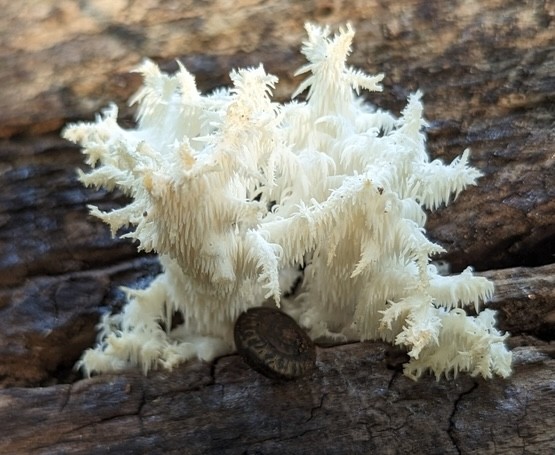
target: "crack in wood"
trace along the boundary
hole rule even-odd
[[[448,424],[447,433],[449,437],[452,442],[454,447],[457,451],[460,455],[462,452],[459,446],[458,440],[454,433],[455,433],[456,421],[456,415],[459,409],[460,404],[464,398],[468,396],[474,392],[479,386],[478,381],[475,381],[469,389],[460,393],[457,397],[453,403],[452,411],[448,419]]]

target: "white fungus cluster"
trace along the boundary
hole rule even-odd
[[[106,213],[92,207],[91,212],[110,225],[113,235],[122,227],[132,227],[123,237],[136,239],[142,250],[157,252],[164,271],[144,290],[126,289],[128,302],[120,314],[105,316],[100,326],[98,346],[85,352],[79,364],[87,375],[139,366],[145,371],[161,366],[167,368],[193,358],[208,360],[233,351],[233,324],[240,313],[253,306],[276,304],[295,318],[315,341],[383,339],[406,348],[410,357],[404,373],[414,379],[430,369],[437,377],[465,372],[486,377],[510,374],[511,355],[504,345],[504,337],[494,327],[494,312],[479,306],[493,294],[493,285],[484,278],[473,276],[470,269],[456,276],[440,276],[429,259],[444,249],[425,238],[425,209],[436,209],[475,181],[481,174],[467,165],[468,151],[448,165],[430,160],[426,152],[420,94],[411,95],[400,119],[377,109],[359,97],[360,90],[379,91],[383,75],[370,76],[346,65],[354,33],[349,26],[332,36],[328,29],[307,25],[308,38],[301,49],[308,62],[296,74],[309,74],[292,97],[306,92],[306,100],[279,104],[270,99],[277,77],[267,74],[262,66],[231,71],[232,87],[204,95],[198,92],[193,76],[182,65],[174,75],[163,74],[155,64],[146,60],[138,70],[144,76],[144,85],[131,101],[139,104],[137,128],[126,130],[117,125],[117,107],[111,106],[95,122],[69,125],[63,136],[81,145],[92,170],[79,176],[84,184],[111,189],[118,188],[131,197],[131,204]],[[173,328],[171,315],[180,312],[184,322]],[[477,317],[465,315],[464,307],[471,305],[477,309]]]

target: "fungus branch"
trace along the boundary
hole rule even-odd
[[[492,310],[479,311],[479,304],[491,298],[493,284],[466,271],[459,275],[442,277],[430,263],[430,258],[444,249],[425,238],[425,208],[434,209],[456,197],[466,186],[475,184],[480,172],[468,166],[468,150],[448,166],[427,156],[420,93],[412,94],[400,118],[379,110],[359,97],[361,90],[378,91],[383,75],[371,76],[345,65],[355,31],[349,26],[332,36],[328,29],[309,25],[302,51],[308,62],[296,73],[308,75],[293,96],[308,90],[307,100],[278,104],[270,99],[277,80],[261,67],[231,71],[232,88],[204,95],[197,91],[194,77],[181,65],[174,75],[163,74],[154,63],[146,61],[136,70],[143,75],[144,85],[131,101],[138,105],[138,128],[125,130],[117,126],[117,109],[113,105],[93,122],[69,125],[63,136],[82,145],[90,171],[79,175],[85,185],[122,190],[133,199],[129,205],[107,213],[92,206],[91,213],[109,224],[114,235],[124,226],[132,230],[123,236],[138,240],[140,249],[158,252],[163,271],[146,290],[127,290],[128,302],[121,314],[105,316],[100,326],[98,345],[85,353],[79,364],[88,373],[110,371],[138,365],[145,371],[161,366],[166,368],[195,357],[208,360],[234,349],[233,325],[241,312],[272,300],[301,324],[313,339],[383,339],[406,347],[411,358],[404,371],[415,379],[428,369],[439,377],[464,371],[476,376],[509,375],[511,356],[503,344],[504,337],[495,328]],[[184,323],[172,329],[171,318],[175,311],[182,312]],[[285,297],[299,278],[303,282],[294,297]],[[474,304],[479,316],[467,316],[463,308]]]

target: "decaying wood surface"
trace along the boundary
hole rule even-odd
[[[443,2],[438,0],[380,1],[315,0],[303,2],[248,0],[234,2],[22,1],[0,0],[0,233],[0,386],[0,453],[323,453],[554,453],[555,397],[553,342],[555,331],[555,131],[555,7],[551,2],[506,0]],[[304,62],[298,51],[305,21],[336,26],[350,21],[357,31],[350,63],[371,73],[385,72],[384,92],[367,96],[381,108],[400,112],[410,91],[423,90],[431,156],[449,161],[471,147],[472,164],[485,173],[478,186],[462,193],[454,204],[429,215],[428,234],[449,250],[444,258],[456,272],[470,264],[496,283],[496,294],[490,306],[499,310],[499,327],[512,333],[516,371],[510,379],[485,381],[467,376],[437,382],[429,376],[414,384],[400,373],[403,355],[380,343],[358,343],[318,350],[318,371],[303,381],[275,383],[249,370],[236,355],[223,357],[213,364],[193,363],[169,372],[152,372],[147,378],[136,372],[83,380],[72,368],[83,349],[94,344],[94,326],[102,312],[119,310],[125,301],[119,285],[143,287],[160,271],[154,256],[137,255],[133,244],[110,238],[107,227],[87,216],[87,203],[106,208],[122,206],[123,195],[85,189],[76,181],[75,169],[84,166],[78,149],[59,138],[59,130],[68,120],[89,119],[112,100],[120,106],[124,124],[131,124],[127,100],[140,84],[139,76],[128,72],[147,56],[171,72],[178,57],[197,76],[202,91],[227,83],[230,68],[264,63],[266,70],[280,77],[276,97],[284,101],[300,81],[291,75]]]
[[[136,372],[96,378],[71,384],[31,389],[14,388],[0,391],[0,418],[3,423],[0,444],[1,453],[47,453],[92,454],[96,453],[205,454],[273,453],[280,454],[338,454],[399,453],[446,454],[554,453],[552,429],[555,422],[553,403],[555,363],[552,346],[515,348],[515,372],[510,380],[482,380],[463,376],[451,381],[435,381],[431,376],[415,382],[401,375],[394,366],[387,367],[387,346],[376,343],[358,343],[319,350],[316,371],[311,377],[293,382],[274,382],[249,369],[237,355],[223,357],[211,365],[197,362],[169,372],[157,372],[145,377]]]
[[[351,21],[357,31],[350,63],[372,73],[384,73],[384,93],[368,95],[369,99],[384,108],[400,113],[410,92],[419,89],[424,92],[425,114],[430,121],[430,154],[449,162],[470,146],[473,164],[486,174],[479,186],[466,191],[456,206],[431,216],[429,226],[432,236],[450,250],[446,257],[457,272],[470,263],[483,270],[521,265],[532,266],[553,262],[555,226],[554,116],[555,8],[551,2],[508,0],[449,2],[416,0],[399,2],[381,1],[320,1],[292,2],[254,1],[191,3],[163,1],[141,8],[125,1],[49,2],[6,3],[0,18],[0,79],[7,88],[0,92],[0,137],[56,131],[69,119],[88,118],[113,100],[123,109],[130,95],[139,87],[140,76],[129,72],[148,56],[169,70],[177,69],[175,58],[180,59],[198,77],[199,89],[209,89],[229,82],[228,73],[232,67],[263,64],[281,79],[276,94],[279,99],[287,99],[301,79],[291,77],[304,61],[298,50],[304,35],[304,21],[337,25]]]

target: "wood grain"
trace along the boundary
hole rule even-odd
[[[223,357],[213,364],[193,363],[170,372],[157,372],[145,377],[136,372],[98,377],[73,384],[31,389],[12,388],[0,391],[0,421],[4,422],[0,442],[0,451],[7,453],[45,454],[50,453],[85,454],[97,453],[204,454],[266,453],[339,454],[397,453],[429,453],[444,454],[552,453],[555,443],[548,433],[555,423],[555,415],[551,406],[555,368],[552,346],[516,348],[516,371],[510,380],[485,381],[464,376],[451,381],[436,381],[429,376],[416,383],[385,366],[387,346],[377,343],[358,343],[319,350],[316,372],[310,377],[292,382],[276,382],[262,376],[247,367],[238,355]]]
[[[555,212],[555,78],[555,7],[549,2],[512,0],[452,1],[427,0],[389,1],[310,0],[303,2],[259,0],[130,2],[122,0],[0,2],[0,236],[0,386],[0,453],[266,453],[386,453],[551,453],[555,452],[553,383]],[[499,326],[515,335],[508,340],[515,357],[515,374],[507,380],[484,381],[466,376],[437,382],[428,376],[415,383],[402,376],[399,369],[405,356],[380,343],[362,343],[318,349],[317,371],[309,378],[286,384],[272,382],[248,369],[237,356],[225,356],[212,364],[190,363],[170,372],[152,372],[147,378],[135,372],[84,380],[71,368],[84,348],[94,343],[96,322],[104,311],[118,311],[125,301],[119,285],[143,287],[161,270],[154,256],[137,255],[134,244],[110,238],[107,227],[87,215],[87,203],[109,208],[123,205],[123,195],[83,188],[76,180],[76,168],[83,167],[79,150],[58,137],[66,121],[90,118],[112,100],[120,106],[123,125],[132,126],[132,109],[124,107],[141,80],[129,71],[147,56],[172,72],[178,58],[197,76],[199,88],[206,90],[228,83],[230,68],[261,63],[280,78],[275,98],[285,100],[300,81],[291,75],[304,62],[298,51],[306,21],[335,26],[350,21],[357,31],[350,63],[370,73],[385,72],[384,93],[367,95],[377,106],[400,113],[410,91],[423,90],[430,155],[448,162],[470,147],[472,163],[484,173],[479,185],[462,193],[452,205],[429,214],[428,235],[448,249],[444,258],[456,272],[471,264],[497,285],[491,306],[499,310]]]

